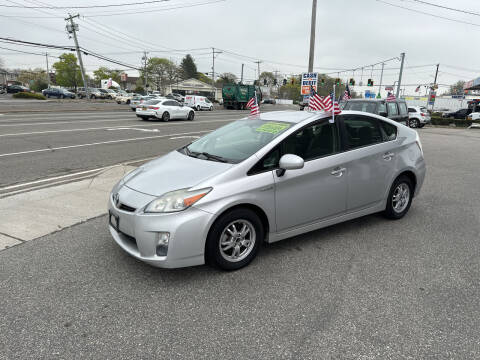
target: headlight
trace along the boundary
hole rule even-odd
[[[145,213],[163,213],[176,212],[181,211],[186,209],[194,204],[210,192],[213,188],[205,188],[203,189],[190,191],[187,189],[183,189],[170,192],[165,194],[151,202],[145,209]]]

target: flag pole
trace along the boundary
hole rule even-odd
[[[332,101],[333,99],[332,110],[332,121],[330,122],[334,123],[335,121],[335,107],[336,91],[336,86],[334,82],[333,87],[333,97]]]

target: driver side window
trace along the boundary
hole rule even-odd
[[[249,175],[277,169],[279,165],[280,157],[286,154],[293,154],[299,156],[307,161],[334,154],[339,151],[339,145],[338,134],[336,125],[324,120],[323,122],[314,124],[304,128],[291,135],[266,155],[249,171]]]

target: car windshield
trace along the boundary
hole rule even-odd
[[[246,159],[262,148],[293,125],[287,122],[273,121],[267,121],[248,119],[242,119],[234,122],[220,128],[199,139],[187,146],[181,149],[186,155],[214,161],[218,161],[232,163],[238,163]]]
[[[360,102],[357,101],[353,102],[347,102],[345,105],[344,109],[347,110],[360,111],[364,112],[375,113],[376,105],[376,103],[372,102]]]

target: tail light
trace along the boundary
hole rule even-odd
[[[426,116],[426,114],[425,113],[421,113],[421,116]]]
[[[159,107],[151,106],[147,107],[150,109],[157,110],[159,109]]]

